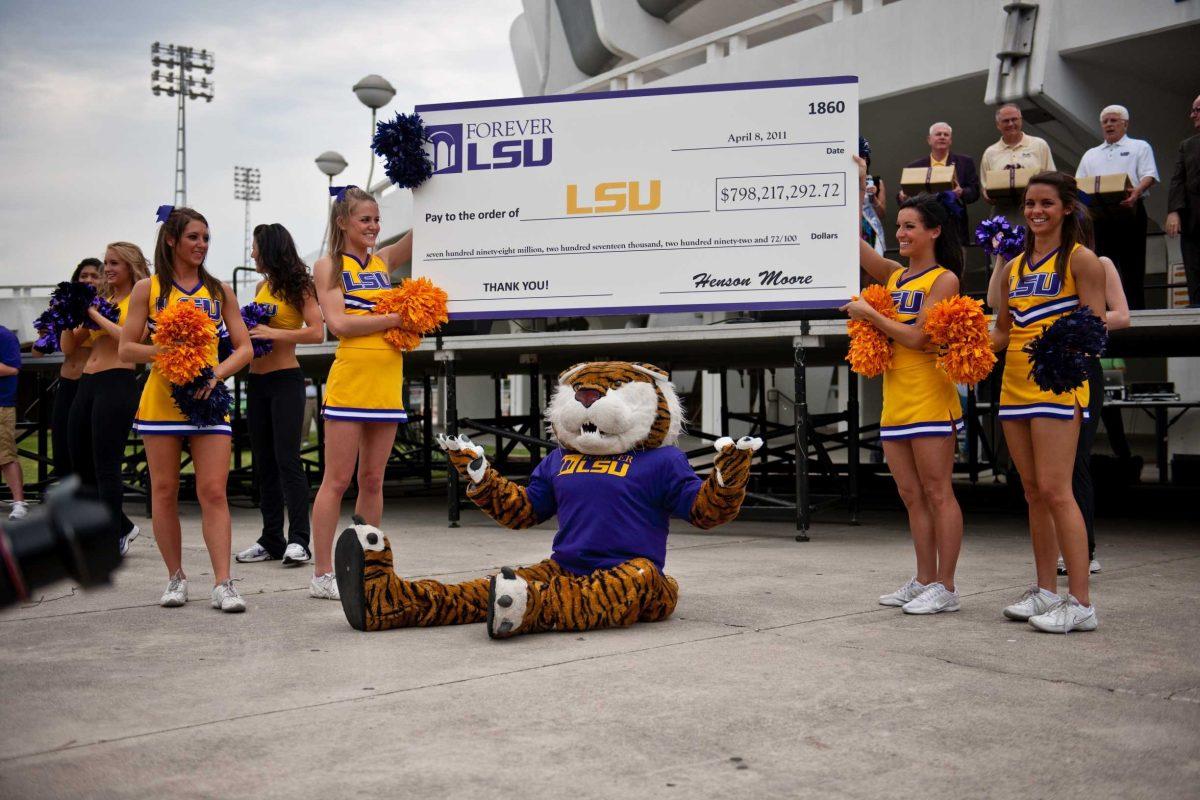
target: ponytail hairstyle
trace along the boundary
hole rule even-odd
[[[167,239],[173,239],[177,245],[188,224],[193,221],[199,221],[207,227],[208,223],[205,217],[193,209],[185,207],[179,207],[172,210],[160,226],[154,254],[154,275],[159,278],[159,292],[169,293],[170,287],[175,281],[173,258],[175,246],[169,243]],[[224,294],[221,282],[209,273],[202,263],[199,269],[199,278],[214,299],[224,301]]]
[[[130,286],[149,276],[149,265],[142,250],[135,244],[123,241],[117,241],[107,245],[106,250],[112,250],[120,260],[124,262],[130,269]],[[101,272],[101,282],[97,286],[98,295],[110,300],[116,292]]]
[[[331,207],[329,222],[329,235],[328,254],[331,261],[331,271],[329,277],[329,287],[334,288],[340,287],[340,278],[343,250],[345,246],[345,233],[340,223],[348,223],[356,205],[364,201],[376,203],[375,197],[360,188],[350,185],[339,196],[334,198]]]
[[[934,241],[936,263],[961,278],[963,267],[962,244],[951,212],[937,195],[923,193],[902,202],[898,209],[913,209],[919,215],[922,225],[928,229],[940,228],[940,233]]]
[[[94,267],[102,278],[103,272],[103,264],[101,260],[96,258],[84,258],[77,266],[74,270],[70,279],[70,283],[75,283],[80,282],[80,278],[84,269],[88,267]]]
[[[297,309],[302,309],[306,298],[315,296],[315,288],[307,266],[298,254],[293,238],[285,227],[278,223],[256,225],[252,233],[258,252],[257,265],[265,277],[269,290]]]
[[[1043,185],[1053,187],[1064,207],[1060,245],[1055,255],[1055,273],[1062,279],[1065,275],[1072,251],[1076,243],[1086,243],[1087,230],[1091,228],[1087,213],[1080,202],[1078,187],[1075,178],[1065,173],[1054,171],[1043,171],[1033,176],[1029,181],[1025,194],[1033,185]],[[1018,277],[1023,276],[1025,268],[1032,262],[1035,243],[1035,237],[1031,234],[1026,236],[1024,254],[1018,266]]]

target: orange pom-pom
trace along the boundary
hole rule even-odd
[[[415,279],[405,279],[401,286],[387,291],[376,299],[373,311],[377,314],[398,314],[401,319],[401,326],[386,331],[384,339],[401,352],[411,351],[419,345],[421,335],[432,332],[448,321],[448,294],[426,277],[420,277]]]
[[[155,358],[155,365],[168,381],[175,385],[185,384],[193,380],[208,363],[207,357],[216,337],[215,328],[207,315],[191,302],[181,302],[169,305],[157,314],[154,332],[151,341],[160,348]]]
[[[927,314],[924,329],[932,344],[938,348],[937,364],[955,383],[973,385],[987,377],[998,360],[991,349],[987,321],[982,309],[982,302],[962,295],[957,295],[934,304]]]
[[[848,324],[850,339],[850,346],[846,358],[854,372],[867,377],[877,377],[890,367],[893,354],[892,344],[888,336],[866,320],[851,320]],[[874,284],[863,289],[860,297],[888,319],[896,319],[898,314],[890,294],[884,285]]]

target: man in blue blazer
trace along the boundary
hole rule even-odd
[[[962,208],[962,213],[956,217],[960,239],[964,246],[969,242],[969,222],[965,207],[980,198],[980,184],[975,162],[971,157],[963,154],[951,152],[952,138],[952,127],[944,122],[935,122],[930,128],[927,140],[931,153],[910,163],[906,167],[955,166],[956,185],[952,190]],[[899,201],[903,202],[908,196],[901,190],[898,194]]]

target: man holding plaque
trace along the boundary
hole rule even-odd
[[[1188,289],[1188,302],[1191,307],[1200,307],[1200,95],[1192,101],[1189,115],[1197,134],[1181,142],[1175,166],[1169,186],[1168,213],[1164,230],[1169,237],[1180,237],[1183,258]]]
[[[966,211],[966,206],[976,201],[980,195],[980,185],[975,163],[971,157],[958,153],[951,152],[952,138],[952,127],[944,122],[937,122],[930,126],[927,142],[930,148],[930,154],[909,163],[906,168],[954,167],[954,184],[951,189],[962,208],[962,213],[954,217],[960,243],[969,241],[969,224]],[[898,195],[899,202],[903,202],[909,197],[902,188]]]
[[[1056,169],[1049,146],[1043,139],[1023,133],[1023,118],[1021,110],[1015,104],[1006,104],[997,109],[995,116],[996,127],[1001,132],[1001,139],[987,148],[981,157],[980,167],[983,178],[982,195],[985,201],[995,206],[995,212],[1005,217],[1013,224],[1026,225],[1020,201],[1029,178],[1041,171]]]
[[[1080,190],[1091,197],[1091,211],[1094,219],[1096,254],[1113,259],[1121,278],[1131,310],[1145,308],[1143,287],[1146,255],[1147,216],[1143,199],[1150,187],[1159,180],[1152,149],[1146,141],[1133,139],[1127,136],[1129,113],[1124,106],[1110,105],[1101,110],[1100,121],[1104,142],[1088,150],[1081,159],[1076,174]]]

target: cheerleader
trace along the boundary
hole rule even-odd
[[[126,444],[138,402],[138,390],[134,363],[120,359],[118,349],[123,325],[129,313],[130,297],[134,284],[149,276],[147,261],[139,247],[127,242],[114,242],[107,247],[98,295],[118,307],[119,319],[114,323],[93,307],[87,312],[98,330],[80,328],[76,336],[90,351],[69,418],[71,461],[84,486],[94,491],[109,509],[116,526],[114,536],[118,538],[122,556],[141,531],[123,512],[124,489],[122,479]]]
[[[90,353],[86,334],[81,336],[74,331],[63,331],[60,337],[60,347],[65,357],[60,368],[52,412],[51,430],[54,470],[59,479],[73,473],[68,436],[70,410],[77,392],[79,381]],[[98,258],[88,258],[81,261],[72,274],[71,281],[95,286],[100,279],[102,264]],[[31,351],[32,356],[42,355],[36,348]],[[14,503],[14,515],[18,505]]]
[[[860,264],[874,279],[886,285],[897,307],[898,319],[887,319],[864,300],[855,300],[843,307],[853,320],[867,320],[893,340],[894,355],[891,366],[884,374],[880,437],[888,465],[907,510],[917,564],[916,575],[897,590],[879,597],[880,604],[901,607],[906,614],[928,614],[960,610],[959,595],[955,582],[955,570],[963,534],[963,518],[951,486],[957,431],[961,424],[961,405],[955,385],[936,365],[923,324],[932,305],[958,294],[963,252],[947,209],[934,197],[926,194],[902,202],[896,219],[900,254],[908,259],[907,267],[881,256],[865,242],[860,242]]]
[[[380,525],[383,501],[382,488],[385,467],[395,439],[397,425],[407,419],[402,403],[403,355],[384,340],[384,332],[401,324],[398,314],[377,315],[372,313],[374,299],[391,287],[390,272],[411,259],[411,233],[372,254],[380,228],[379,208],[372,196],[357,187],[347,187],[339,192],[331,208],[329,252],[313,266],[318,299],[327,326],[340,341],[328,378],[322,415],[325,421],[325,473],[313,506],[314,575],[310,585],[310,596],[323,599],[340,599],[332,564],[332,544],[344,494],[357,470],[356,514],[371,525]]]
[[[231,429],[228,421],[210,426],[194,425],[178,410],[171,396],[169,382],[156,366],[151,369],[138,406],[134,427],[143,439],[151,483],[153,510],[153,531],[169,575],[169,584],[159,603],[165,607],[183,606],[187,600],[187,580],[182,568],[182,547],[178,503],[179,477],[183,444],[187,438],[195,472],[197,496],[201,507],[203,535],[212,566],[215,585],[211,594],[212,607],[229,612],[245,611],[245,603],[230,581],[231,520],[225,492],[231,453]],[[137,363],[154,362],[158,345],[142,344],[142,331],[148,326],[152,332],[158,313],[174,303],[191,303],[206,312],[218,336],[226,328],[234,350],[226,360],[218,363],[216,337],[206,358],[215,375],[196,395],[197,400],[207,399],[214,387],[244,367],[252,358],[251,344],[232,289],[209,274],[204,265],[209,245],[208,221],[191,208],[172,208],[160,228],[155,251],[153,276],[138,282],[133,289],[119,349],[120,359]]]
[[[1029,509],[1029,523],[1038,581],[1002,613],[1010,619],[1026,620],[1038,630],[1065,633],[1071,630],[1094,630],[1099,623],[1090,601],[1087,536],[1084,521],[1072,490],[1072,477],[1081,423],[1089,418],[1090,380],[1063,395],[1043,391],[1031,380],[1029,356],[1022,349],[1057,319],[1083,305],[1102,315],[1105,308],[1105,280],[1103,267],[1093,252],[1081,243],[1081,226],[1074,212],[1080,203],[1075,179],[1060,172],[1042,172],[1031,179],[1024,196],[1024,213],[1029,232],[1024,253],[1007,264],[1007,292],[1000,293],[992,346],[1007,351],[998,411],[1007,444],[1021,478]],[[1056,560],[1061,548],[1068,574],[1069,596],[1059,599],[1057,591]]]
[[[283,566],[295,566],[310,560],[309,489],[300,454],[306,397],[304,374],[296,357],[296,344],[321,342],[325,332],[313,282],[288,230],[277,223],[254,228],[251,254],[263,279],[257,286],[254,302],[268,307],[270,314],[265,323],[253,326],[248,333],[253,340],[271,343],[271,350],[251,362],[247,396],[247,412],[253,458],[258,477],[263,528],[258,542],[237,554],[237,562],[255,562],[282,559]],[[285,505],[288,519],[288,536],[285,542],[283,531]]]

